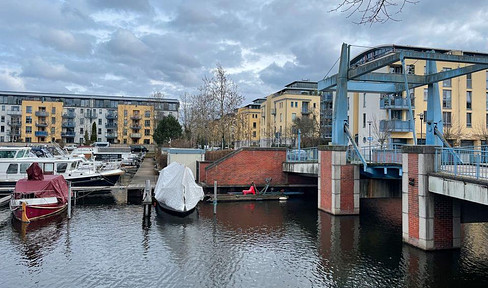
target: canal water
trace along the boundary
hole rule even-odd
[[[52,221],[23,225],[11,220],[7,208],[0,208],[0,287],[488,287],[488,224],[462,224],[463,243],[461,249],[435,252],[425,252],[401,243],[401,199],[370,199],[361,201],[361,216],[333,217],[316,209],[316,203],[306,199],[293,199],[286,202],[219,203],[215,217],[212,204],[201,205],[199,220],[182,222],[158,218],[153,213],[149,226],[142,223],[142,206],[80,205],[74,208],[72,220],[60,217]]]

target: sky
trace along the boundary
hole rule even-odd
[[[238,91],[245,99],[243,105],[281,90],[285,85],[297,80],[317,81],[337,71],[335,63],[339,57],[342,43],[352,44],[352,57],[370,47],[388,44],[406,45],[472,51],[488,52],[488,1],[482,0],[448,1],[444,0],[419,0],[415,3],[407,3],[401,12],[393,15],[396,21],[370,25],[358,25],[359,15],[332,11],[342,0],[241,0],[237,1],[213,0],[65,0],[0,0],[0,90],[84,94],[135,96],[147,97],[156,92],[162,92],[166,98],[179,99],[184,93],[195,94],[203,83],[203,77],[209,77],[218,64],[222,66],[231,80],[237,84]]]

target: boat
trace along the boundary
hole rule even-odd
[[[103,169],[99,166],[94,164],[88,166],[85,159],[75,157],[71,158],[40,158],[24,157],[22,158],[0,158],[0,187],[14,187],[17,181],[27,176],[27,168],[31,166],[34,162],[38,163],[45,175],[63,175],[66,180],[71,182],[73,186],[114,186],[119,179],[125,172],[120,169]]]
[[[10,201],[10,210],[15,218],[23,222],[29,222],[45,218],[62,213],[67,207],[69,189],[66,181],[62,175],[44,175],[42,169],[35,161],[27,170],[27,178],[18,180]]]
[[[155,187],[155,198],[157,201],[156,210],[158,214],[163,215],[168,214],[172,216],[185,217],[192,215],[196,212],[196,207],[199,201],[203,200],[204,195],[203,188],[195,183],[195,179],[191,170],[191,169],[177,162],[174,162],[161,170]]]

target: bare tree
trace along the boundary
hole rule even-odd
[[[375,115],[373,115],[371,124],[372,132],[373,136],[375,137],[381,149],[385,147],[389,140],[391,136],[391,134],[393,130],[393,122],[392,122],[388,120],[383,121],[384,125],[380,125],[380,122]]]
[[[459,146],[459,142],[464,135],[464,130],[460,122],[456,120],[454,116],[452,116],[452,122],[450,123],[444,123],[443,128],[443,135],[446,140],[453,146]]]
[[[360,14],[360,21],[355,24],[377,23],[383,23],[389,20],[396,21],[400,21],[394,18],[394,15],[401,13],[406,4],[415,4],[419,2],[416,0],[344,0],[335,8],[330,11],[338,11],[348,13],[347,19],[348,18],[355,14]]]
[[[301,136],[303,140],[303,147],[307,147],[318,146],[320,139],[320,124],[317,120],[317,118],[314,114],[311,116],[305,116],[300,118],[298,117],[293,120],[293,124],[290,131],[292,135],[297,133],[300,128]]]
[[[479,140],[484,141],[488,141],[488,130],[487,126],[483,123],[476,123],[474,129],[474,134]]]
[[[236,84],[230,79],[228,77],[223,67],[219,64],[215,70],[212,78],[203,77],[203,86],[200,88],[201,94],[200,96],[208,102],[209,106],[207,112],[211,115],[211,119],[215,120],[219,119],[218,131],[221,136],[221,142],[222,148],[224,148],[226,128],[230,127],[228,122],[233,120],[229,115],[235,115],[234,110],[243,103],[244,97],[238,93]]]

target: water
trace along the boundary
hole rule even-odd
[[[463,244],[460,250],[425,252],[401,243],[401,199],[362,200],[360,217],[334,217],[316,210],[316,204],[307,200],[291,200],[287,202],[225,203],[218,204],[217,217],[213,216],[213,205],[201,205],[199,220],[182,223],[156,218],[153,212],[150,226],[143,226],[141,206],[89,205],[77,206],[70,221],[65,218],[24,226],[10,219],[7,208],[0,209],[0,287],[463,287],[486,287],[488,280],[488,224],[466,224],[462,226]]]

